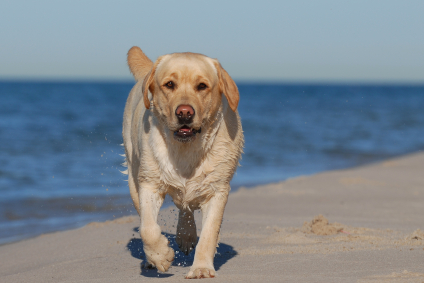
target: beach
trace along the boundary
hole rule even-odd
[[[188,255],[180,252],[176,240],[179,212],[169,195],[165,196],[157,221],[175,252],[174,264],[164,273],[147,268],[139,228],[141,223],[129,191],[133,180],[162,171],[168,176],[160,177],[161,187],[171,186],[173,192],[197,187],[188,178],[207,178],[198,188],[219,190],[215,183],[205,187],[205,181],[227,180],[230,188],[215,255],[216,282],[424,282],[424,58],[423,53],[424,37],[418,35],[424,26],[424,1],[393,1],[297,2],[267,1],[242,3],[234,1],[185,3],[175,2],[136,1],[113,3],[50,1],[25,2],[11,1],[0,10],[2,45],[0,59],[0,282],[141,282],[155,280],[166,282],[183,281],[194,261],[194,252]],[[160,134],[142,145],[143,136],[133,135],[134,152],[155,151],[152,159],[171,160],[152,171],[132,160],[129,150],[127,125],[131,124],[131,132],[148,133],[149,127],[141,129],[133,121],[151,117],[152,126],[159,122]],[[216,148],[221,157],[219,165],[199,167],[196,162],[182,160]],[[173,143],[160,137],[173,136],[186,143],[196,134],[197,143],[175,146],[188,149],[183,157],[171,158]],[[228,147],[236,126],[226,116],[237,117],[237,138],[243,132],[244,144],[237,147],[237,161]],[[230,176],[211,174],[223,171],[229,157],[234,157]],[[202,212],[194,211],[198,238],[202,229]],[[142,96],[147,89],[150,95],[132,107],[135,91]],[[194,243],[192,215],[180,214],[190,220],[190,241]],[[191,206],[188,193],[182,200]],[[136,110],[132,118],[128,115],[130,107]],[[210,270],[213,248],[208,253]],[[182,57],[172,64],[170,57]],[[214,110],[221,98],[222,107]],[[160,17],[164,10],[173,12]]]
[[[417,153],[373,164],[349,169],[324,172],[309,176],[296,177],[285,181],[247,189],[243,187],[230,195],[221,229],[220,243],[215,256],[216,282],[424,282],[424,153]],[[138,214],[104,222],[94,222],[78,229],[42,235],[31,239],[0,246],[0,282],[145,282],[151,280],[166,282],[182,281],[193,260],[193,253],[188,256],[177,253],[173,264],[167,273],[143,269],[142,245],[138,231],[139,221]],[[177,215],[176,207],[168,207],[160,212],[159,222],[165,235],[169,238],[172,246],[178,251],[174,240]],[[200,213],[195,212],[199,233],[201,228]]]
[[[122,137],[122,117],[127,96],[134,82],[97,82],[93,81],[71,82],[0,82],[0,91],[4,103],[0,104],[0,239],[0,245],[31,238],[42,234],[79,228],[91,222],[100,222],[137,213],[128,194],[128,184],[124,175]],[[241,187],[249,187],[278,182],[299,176],[356,167],[424,150],[424,85],[355,85],[238,83],[241,97],[239,107],[246,142],[240,166],[231,182],[232,193]]]

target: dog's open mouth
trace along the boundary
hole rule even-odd
[[[197,130],[184,125],[181,128],[174,132],[174,139],[175,137],[178,141],[185,142],[191,141],[195,136],[196,134],[201,132],[201,128]]]

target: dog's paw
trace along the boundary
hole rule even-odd
[[[148,263],[156,267],[159,271],[164,272],[168,270],[172,263],[174,259],[174,250],[170,247],[168,245],[169,242],[165,236],[161,235],[160,241],[155,245],[153,247],[145,246],[145,249],[144,249]]]
[[[195,227],[194,228],[186,229],[179,229],[177,230],[176,243],[178,244],[180,251],[186,254],[187,255],[194,249],[197,243],[197,235]]]
[[[214,278],[216,274],[215,275],[215,271],[212,267],[212,269],[208,268],[204,267],[206,268],[192,268],[188,273],[185,278],[188,279],[193,279],[210,278]]]
[[[145,261],[142,265],[141,267],[144,269],[152,269],[156,268],[155,266],[147,261]]]
[[[168,270],[172,263],[174,259],[174,251],[172,248],[168,247],[166,251],[162,253],[156,252],[151,252],[148,254],[146,253],[147,260],[151,266],[147,266],[150,267],[156,267],[159,271],[164,272]]]

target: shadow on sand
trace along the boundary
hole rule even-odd
[[[133,238],[128,242],[127,247],[133,257],[144,261],[140,263],[141,275],[148,277],[154,277],[158,278],[170,277],[174,275],[169,273],[161,273],[156,270],[158,269],[148,269],[144,268],[145,256],[143,249],[143,244],[141,238]],[[175,258],[171,266],[191,266],[193,263],[195,251],[193,251],[187,256],[183,253],[179,251],[178,245],[175,240],[175,234],[171,234],[163,232],[161,233],[168,238],[171,246],[175,252]],[[220,242],[218,247],[214,259],[214,266],[216,271],[218,271],[222,265],[232,258],[239,254],[234,250],[232,246]],[[138,226],[133,230],[138,232]]]

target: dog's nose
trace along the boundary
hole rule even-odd
[[[187,124],[191,123],[195,114],[195,112],[193,108],[189,105],[181,105],[179,106],[178,106],[175,112],[175,116],[176,115],[178,119],[180,124]]]

